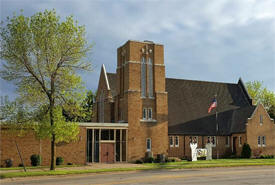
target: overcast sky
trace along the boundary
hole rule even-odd
[[[94,44],[89,60],[93,62],[94,72],[81,74],[88,89],[96,90],[101,65],[105,64],[107,72],[116,72],[116,49],[128,40],[150,40],[164,45],[166,72],[166,77],[197,80],[236,83],[240,77],[246,82],[256,80],[263,81],[265,86],[275,92],[275,1],[269,0],[218,0],[214,1],[208,0],[178,0],[160,1],[155,0],[147,1],[137,0],[127,1],[67,0],[1,0],[1,20],[5,20],[6,16],[12,16],[14,12],[20,14],[20,9],[24,9],[24,15],[30,16],[39,11],[55,8],[59,16],[64,17],[71,15],[82,25],[86,25],[87,38],[90,43]],[[1,95],[15,96],[15,86],[0,79],[1,89]]]

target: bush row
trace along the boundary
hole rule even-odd
[[[40,166],[42,162],[42,158],[41,156],[37,154],[34,154],[30,156],[31,164],[33,166]],[[6,162],[5,163],[6,167],[12,167],[13,165],[13,159],[8,159],[4,161]],[[57,157],[56,160],[56,165],[61,165],[65,162],[64,161],[63,157]],[[20,162],[19,167],[21,167],[24,165],[21,163]],[[67,165],[72,165],[72,163],[67,163]]]
[[[273,159],[274,157],[274,155],[261,155],[260,158],[263,159]]]
[[[150,163],[161,163],[161,160],[158,158],[149,157],[147,158],[139,159],[135,161],[135,164]],[[167,158],[166,157],[164,162],[166,163],[169,162],[176,162],[176,159],[172,158],[171,159]]]

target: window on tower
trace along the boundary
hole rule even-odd
[[[154,96],[153,93],[153,63],[151,58],[149,58],[148,61],[148,69],[149,73],[148,76],[149,74],[148,78],[149,76],[148,82],[149,80],[149,97],[153,97]]]
[[[148,108],[148,118],[149,120],[153,119],[153,117],[152,108]]]
[[[142,57],[141,62],[141,97],[146,97],[146,64],[145,57]]]

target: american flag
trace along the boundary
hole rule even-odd
[[[216,108],[217,106],[217,102],[216,98],[214,98],[211,103],[210,107],[208,109],[208,113],[210,113],[212,109]]]

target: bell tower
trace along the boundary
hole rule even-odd
[[[163,45],[148,41],[141,42],[129,40],[122,46],[117,49],[117,94],[116,105],[117,109],[116,114],[116,121],[128,122],[128,152],[127,150],[128,161],[139,159],[144,157],[146,152],[150,152],[155,156],[158,154],[167,154],[168,146],[168,112],[167,93],[165,90],[165,76],[164,53],[164,49]]]

